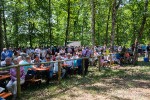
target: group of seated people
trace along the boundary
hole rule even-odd
[[[127,64],[131,64],[133,60],[133,54],[130,52],[126,50],[125,52],[116,52],[108,53],[105,51],[106,52],[102,54],[100,62],[101,62],[101,66],[104,67],[109,66],[111,64],[116,64],[120,65]]]
[[[77,68],[77,73],[81,75],[84,69],[82,69],[82,59],[78,59],[78,58],[85,57],[91,57],[92,51],[91,49],[75,50],[77,52],[70,53],[66,53],[62,48],[59,53],[56,53],[53,55],[47,53],[45,56],[45,57],[40,56],[39,53],[28,53],[30,54],[25,53],[19,54],[19,53],[13,57],[6,57],[4,61],[1,61],[1,67],[5,66],[16,65],[22,65],[20,68],[20,84],[24,84],[25,81],[30,79],[39,78],[44,78],[46,79],[46,83],[50,83],[48,82],[52,79],[54,74],[57,76],[59,68],[60,65],[61,67],[61,78],[68,77],[69,75],[74,73],[74,68]],[[97,58],[100,54],[101,59],[100,62],[101,66],[109,66],[110,62],[112,65],[113,63],[121,65],[124,63],[130,62],[131,60],[131,56],[132,56],[128,51],[122,52],[115,52],[109,53],[111,52],[107,49],[103,52],[99,50],[97,52],[95,49],[94,54],[94,59],[92,58],[89,59],[89,61],[85,62],[85,72],[89,71],[88,70],[88,62],[92,62],[94,64],[99,59]],[[6,84],[6,88],[9,92],[10,90],[14,96],[15,97],[16,97],[17,89],[17,77],[16,68],[12,68],[7,72],[11,74],[11,80]],[[45,71],[39,73],[37,70],[37,68],[46,69]],[[23,66],[23,64],[31,64],[29,63],[34,63],[34,65],[31,65]],[[57,61],[59,61],[62,60],[59,64]],[[47,62],[48,63],[43,63],[43,62]],[[0,83],[1,85],[1,81]]]
[[[42,74],[44,75],[46,79],[46,83],[50,83],[49,82],[53,77],[53,75],[58,73],[58,68],[59,66],[57,61],[61,60],[65,60],[67,61],[60,62],[61,70],[61,78],[67,77],[68,75],[72,74],[73,70],[73,68],[78,68],[78,74],[81,74],[82,72],[82,59],[78,59],[76,58],[81,58],[81,54],[75,54],[73,55],[69,53],[67,54],[57,54],[53,56],[51,55],[47,55],[44,60],[43,58],[42,61],[38,55],[34,55],[34,59],[32,61],[30,56],[19,56],[15,58],[6,57],[4,61],[1,62],[1,67],[9,66],[13,65],[22,65],[22,66],[20,66],[20,84],[24,84],[26,80],[32,79],[35,78],[41,78],[40,75],[41,74],[36,71],[36,68],[47,69],[49,69],[45,71],[44,70]],[[16,68],[11,68],[11,69],[6,71],[11,75],[10,80],[6,85],[6,89],[12,93],[14,97],[15,98],[16,98],[17,90],[17,72]],[[23,63],[24,64],[31,64],[29,63],[34,63],[34,65],[23,66]],[[40,64],[43,62],[47,62],[49,63]],[[1,71],[0,74],[3,72],[5,71]],[[1,81],[0,84],[2,84]],[[76,59],[78,60],[73,60]]]

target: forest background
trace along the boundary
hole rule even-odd
[[[106,44],[108,46],[120,45],[123,46],[129,46],[134,43],[136,39],[142,44],[146,44],[150,42],[150,4],[149,0],[0,0],[0,48],[12,46],[10,47],[27,47],[46,46],[44,47],[51,46],[59,46],[66,45],[68,41],[81,41],[81,45],[102,45]]]

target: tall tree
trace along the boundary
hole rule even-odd
[[[68,12],[67,20],[67,24],[66,31],[65,42],[65,46],[67,46],[67,44],[69,32],[70,19],[70,0],[68,0],[67,7],[67,14]]]
[[[7,35],[6,28],[6,24],[5,11],[5,4],[4,0],[2,0],[3,4],[2,2],[3,8],[3,21],[4,33],[5,45],[8,49],[8,44]]]
[[[115,31],[116,21],[117,11],[120,5],[122,0],[115,0],[113,1],[112,12],[112,23],[111,36],[111,48],[113,52],[114,46],[115,35]]]
[[[105,36],[106,40],[105,38],[106,45],[107,47],[108,43],[108,32],[109,22],[110,18],[111,6],[109,6],[109,9],[107,18],[106,31],[106,38]]]
[[[138,54],[137,49],[139,48],[137,48],[139,40],[143,39],[142,38],[142,36],[144,29],[144,28],[146,21],[147,17],[148,7],[149,0],[146,0],[145,3],[144,8],[144,12],[141,25],[138,32],[138,35],[135,41],[134,55],[134,59],[133,64],[136,65],[137,63],[137,58]]]
[[[0,52],[2,51],[3,45],[3,38],[2,25],[2,5],[1,4],[2,4],[0,0]],[[1,54],[0,57],[1,59]]]
[[[48,20],[49,18],[48,23],[49,26],[48,30],[50,42],[50,48],[52,45],[52,25],[51,20],[52,16],[52,12],[51,9],[52,11],[51,6],[51,0],[49,0],[49,16]]]
[[[92,37],[92,45],[93,51],[94,51],[95,41],[95,0],[91,0],[91,13],[92,17],[91,19],[91,23]],[[94,53],[94,52],[93,52],[93,53]]]

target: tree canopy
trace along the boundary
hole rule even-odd
[[[150,36],[150,4],[149,0],[2,0],[0,2],[0,30],[1,48],[10,46],[15,47],[28,47],[43,46],[60,45],[64,45],[65,42],[70,41],[81,41],[82,45],[91,45],[93,37],[91,32],[95,32],[94,37],[95,45],[104,45],[102,44],[111,45],[121,45],[130,46],[135,40],[139,36],[138,41],[143,44],[150,42],[149,40]],[[91,23],[91,18],[94,13],[94,31],[93,31]],[[94,10],[91,5],[92,1],[93,1]]]

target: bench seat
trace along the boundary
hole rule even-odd
[[[13,95],[12,94],[11,92],[2,92],[1,94],[0,92],[0,97],[1,97],[5,99]]]

